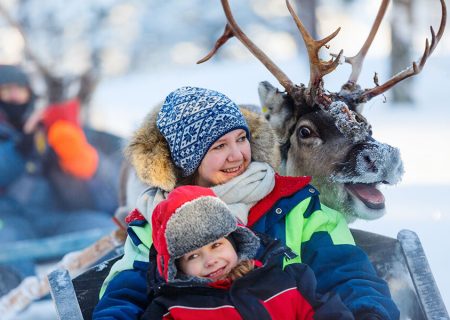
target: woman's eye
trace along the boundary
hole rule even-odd
[[[239,137],[237,141],[239,142],[243,142],[246,141],[247,137],[245,136],[241,136],[243,137]]]
[[[223,148],[224,146],[224,144],[218,144],[220,145],[213,146],[212,150],[213,149],[214,150],[218,150]]]
[[[299,136],[302,138],[309,138],[307,137],[311,136],[311,130],[307,127],[300,127],[298,131]]]

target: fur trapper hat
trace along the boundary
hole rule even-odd
[[[231,235],[240,261],[254,258],[260,242],[258,237],[245,226],[238,224],[237,220],[224,202],[217,197],[211,189],[198,186],[181,186],[170,192],[167,198],[156,206],[152,215],[152,234],[153,244],[157,252],[157,265],[159,273],[169,282],[181,277],[185,280],[190,277],[179,273],[174,261],[187,253],[202,247],[221,238]]]
[[[134,168],[139,179],[146,184],[160,188],[166,191],[170,191],[175,187],[182,177],[182,174],[175,164],[172,158],[168,143],[157,127],[156,123],[158,115],[162,105],[149,112],[140,128],[136,130],[127,147],[125,152],[127,157]],[[281,160],[278,141],[276,134],[262,114],[251,111],[245,107],[239,107],[245,119],[249,129],[251,137],[250,144],[251,148],[252,160],[267,163],[277,170]]]

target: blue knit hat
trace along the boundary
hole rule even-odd
[[[11,84],[17,84],[17,85],[30,88],[30,83],[29,79],[27,75],[20,66],[14,65],[6,65],[0,64],[0,85]]]
[[[167,97],[158,115],[157,122],[158,129],[168,142],[172,158],[176,166],[182,169],[183,176],[188,176],[194,173],[199,166],[205,155],[214,142],[224,135],[236,129],[241,129],[245,130],[248,138],[250,137],[248,126],[238,106],[225,95],[215,91],[207,89],[194,87],[182,87],[170,93]]]

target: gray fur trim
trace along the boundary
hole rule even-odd
[[[247,260],[254,258],[260,245],[260,240],[251,230],[246,227],[238,226],[236,230],[233,233],[233,239],[235,240],[236,244],[239,261]]]
[[[199,248],[227,235],[236,229],[236,221],[226,205],[216,197],[206,196],[195,199],[180,206],[170,218],[167,223],[165,235],[169,254],[176,259],[191,251]]]
[[[174,164],[171,158],[167,142],[159,131],[156,125],[156,119],[161,106],[160,105],[152,110],[146,117],[141,127],[135,132],[128,145],[125,151],[126,156],[136,171],[137,175],[141,181],[152,186],[158,187],[166,191],[170,191],[174,188],[181,177],[181,172]],[[251,137],[250,142],[253,161],[265,162],[272,166],[276,172],[281,160],[278,141],[275,133],[263,115],[241,108],[241,111],[245,118],[250,130]]]
[[[260,239],[249,229],[245,227],[238,226],[236,230],[232,234],[237,236],[232,237],[235,240],[237,249],[238,257],[239,261],[249,260],[255,258],[258,249],[260,245]],[[175,263],[176,259],[171,257],[169,261],[168,282],[194,282],[200,284],[206,284],[213,281],[211,279],[203,278],[199,277],[191,276],[178,272]]]
[[[165,236],[170,256],[168,268],[168,281],[173,281],[177,276],[177,272],[175,260],[181,257],[188,252],[193,251],[232,233],[236,246],[237,254],[240,261],[254,258],[259,247],[260,243],[259,239],[250,229],[237,225],[236,219],[223,201],[216,197],[210,196],[204,196],[185,203],[177,209],[167,222]],[[178,280],[185,281],[189,281],[194,278],[184,275]]]

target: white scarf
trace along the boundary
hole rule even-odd
[[[212,187],[213,190],[219,198],[223,200],[229,207],[233,214],[245,224],[247,224],[248,219],[248,215],[250,208],[272,191],[275,184],[275,173],[272,167],[266,163],[260,162],[251,162],[246,171],[240,175],[223,184]]]
[[[212,187],[215,194],[227,204],[234,215],[247,225],[249,209],[273,190],[275,183],[275,173],[272,167],[266,163],[260,162],[251,162],[246,171],[240,175],[223,184]],[[155,187],[150,187],[142,193],[137,202],[137,208],[145,217],[147,221],[151,222],[151,216],[154,209],[158,203],[167,198],[167,192]]]

